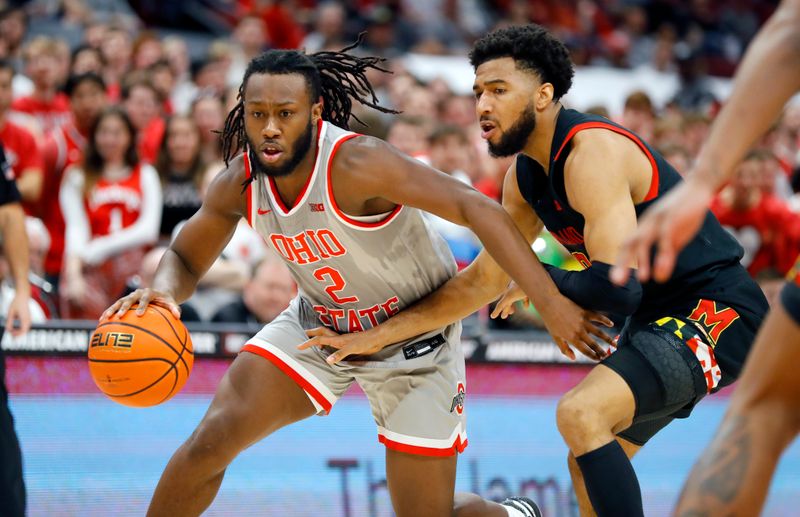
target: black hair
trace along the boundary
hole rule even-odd
[[[4,58],[0,58],[0,70],[7,70],[11,71],[12,76],[15,75],[15,70],[14,66],[10,60]]]
[[[312,102],[317,102],[321,97],[323,106],[322,119],[348,130],[350,118],[360,121],[352,112],[352,99],[357,100],[361,104],[385,113],[398,113],[393,110],[380,106],[373,88],[366,76],[366,70],[373,69],[388,73],[392,73],[379,65],[385,60],[378,57],[360,57],[346,53],[362,42],[365,33],[361,33],[355,43],[339,51],[323,51],[310,54],[295,50],[270,50],[251,60],[246,70],[237,94],[238,102],[227,116],[221,135],[224,161],[227,165],[240,148],[243,148],[247,141],[244,122],[244,91],[248,80],[252,74],[300,74],[304,76],[307,84]]]
[[[475,69],[485,62],[504,57],[513,57],[517,67],[535,72],[544,83],[552,83],[554,90],[554,99],[559,99],[570,90],[574,73],[573,64],[566,46],[543,27],[535,24],[529,24],[522,26],[513,26],[493,31],[477,41],[469,55],[470,62]]]
[[[106,88],[105,82],[101,76],[93,72],[87,72],[80,74],[74,74],[69,76],[63,88],[64,93],[68,96],[71,97],[73,93],[78,86],[85,82],[93,83],[105,92]]]

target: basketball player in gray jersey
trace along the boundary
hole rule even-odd
[[[381,111],[364,71],[379,68],[380,59],[348,55],[345,50],[308,55],[295,51],[270,51],[252,60],[245,72],[238,103],[227,118],[222,140],[228,168],[215,180],[200,211],[188,221],[162,259],[150,289],[139,290],[113,304],[102,316],[108,319],[137,305],[140,315],[149,302],[164,304],[179,316],[178,303],[186,300],[229,240],[240,218],[244,216],[289,266],[301,290],[287,310],[247,342],[221,382],[209,409],[196,430],[171,458],[154,493],[148,516],[200,515],[213,501],[229,463],[244,449],[282,427],[315,414],[326,414],[354,380],[358,382],[368,397],[378,429],[378,438],[386,447],[387,484],[396,514],[402,517],[445,516],[539,516],[535,503],[518,497],[499,505],[471,495],[454,495],[457,454],[466,446],[464,361],[459,341],[460,326],[451,325],[385,348],[377,353],[334,364],[325,348],[298,348],[306,339],[305,330],[324,325],[339,332],[356,332],[373,327],[436,289],[456,273],[453,259],[441,238],[430,231],[417,208],[471,228],[492,255],[531,298],[543,311],[543,318],[555,340],[597,358],[604,352],[594,339],[606,337],[592,322],[610,323],[601,316],[581,309],[560,294],[503,208],[466,185],[403,155],[383,141],[346,132],[353,99]],[[234,157],[242,146],[245,154]]]

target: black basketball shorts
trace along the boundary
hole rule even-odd
[[[749,347],[754,339],[759,323],[741,311],[737,312],[721,303],[697,299],[696,304],[669,311],[670,314],[649,323],[628,323],[621,333],[616,350],[601,362],[621,376],[633,391],[636,407],[633,423],[629,428],[619,433],[619,437],[641,446],[675,418],[687,418],[695,405],[705,396],[732,382],[738,373],[730,374],[721,370],[714,353],[716,347],[728,345]],[[731,317],[723,321],[697,320],[698,308],[711,303],[716,314],[726,314]]]

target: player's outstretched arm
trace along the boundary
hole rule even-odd
[[[17,202],[3,204],[0,208],[0,233],[3,239],[3,247],[14,281],[15,295],[8,309],[5,330],[15,336],[22,335],[30,329],[31,319],[29,310],[30,286],[28,279],[29,263],[29,255],[28,240],[26,235],[23,209]],[[19,324],[15,328],[15,321]]]
[[[212,265],[232,237],[240,218],[246,214],[246,198],[241,186],[245,176],[241,157],[231,163],[230,167],[216,177],[210,186],[204,202],[198,212],[188,220],[163,256],[156,271],[151,288],[139,289],[116,302],[105,311],[101,319],[109,318],[115,313],[122,314],[138,303],[137,314],[143,314],[147,303],[156,302],[168,307],[177,318],[181,314],[178,304],[189,298],[194,291],[199,280]]]
[[[404,155],[377,139],[360,139],[360,145],[338,159],[345,161],[340,168],[350,176],[349,184],[359,191],[354,196],[363,199],[379,198],[416,207],[472,229],[487,247],[472,264],[436,291],[383,324],[364,333],[337,336],[321,328],[311,333],[312,340],[303,344],[302,348],[325,345],[341,349],[328,360],[333,363],[351,354],[371,354],[387,345],[451,323],[468,315],[500,295],[508,284],[507,270],[514,276],[542,313],[549,331],[564,353],[574,359],[574,353],[569,348],[570,343],[587,356],[598,359],[604,352],[591,336],[594,327],[590,320],[608,322],[601,316],[587,313],[560,294],[530,248],[530,243],[543,226],[518,193],[515,174],[507,174],[505,191],[511,186],[517,193],[515,198],[504,192],[504,199],[515,200],[504,204],[508,211],[462,182],[432,169]]]
[[[622,248],[611,275],[614,282],[624,283],[629,273],[628,266],[634,261],[638,262],[638,278],[644,282],[651,278],[661,282],[666,281],[673,271],[677,255],[694,236],[702,224],[712,197],[720,186],[731,176],[733,169],[760,135],[774,122],[782,106],[800,87],[800,0],[785,0],[752,42],[737,72],[731,96],[712,125],[710,134],[685,182],[679,185],[649,209],[639,221],[638,229]],[[649,259],[652,246],[658,247],[653,265]]]

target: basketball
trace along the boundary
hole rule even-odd
[[[193,366],[193,351],[189,332],[180,320],[176,319],[168,309],[150,304],[143,316],[137,316],[134,307],[121,317],[115,316],[99,324],[91,337],[88,354],[89,368],[94,382],[103,393],[114,401],[127,406],[144,407],[152,406],[165,402],[181,390],[187,380]]]

